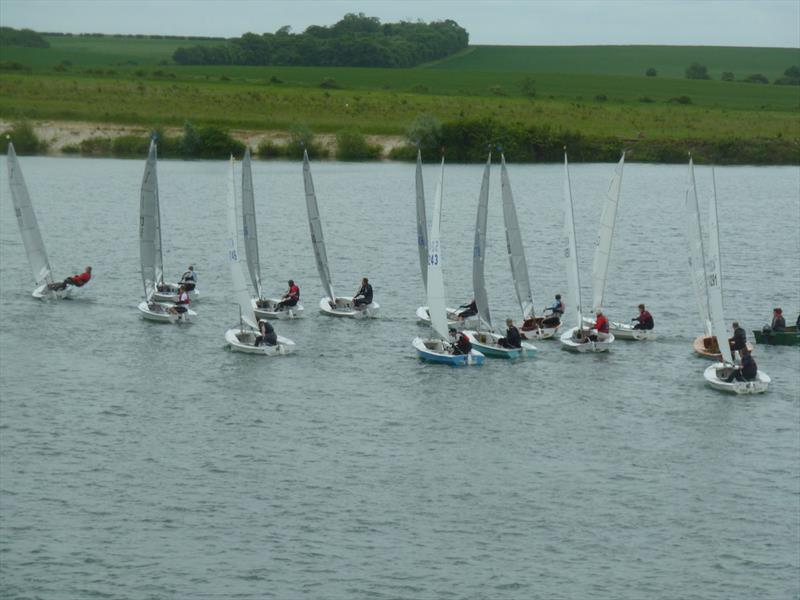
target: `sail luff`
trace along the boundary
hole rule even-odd
[[[489,330],[493,330],[486,287],[485,278],[486,231],[487,226],[491,157],[491,152],[487,159],[482,179],[477,212],[473,250],[473,286],[474,296],[478,312],[479,321],[483,323]]]
[[[417,227],[417,240],[420,265],[424,288],[427,288],[428,247],[428,238],[426,210],[422,172],[421,150],[418,151],[416,170],[416,205]]]
[[[432,329],[443,340],[449,340],[449,332],[447,320],[442,267],[441,244],[441,221],[444,160],[442,158],[440,178],[436,188],[435,200],[432,225],[428,242],[428,263],[427,298]]]
[[[311,238],[317,267],[323,288],[332,302],[336,300],[332,284],[328,263],[320,215],[308,158],[307,151],[304,151],[303,166],[304,185]]]
[[[242,163],[242,198],[241,196],[244,247],[248,269],[251,281],[258,297],[262,298],[262,286],[260,272],[260,263],[257,224],[255,210],[254,189],[252,177],[250,147],[247,147]]]
[[[706,257],[702,234],[701,219],[692,158],[689,162],[688,179],[684,203],[689,249],[688,257],[690,274],[700,314],[706,335],[711,335],[710,308],[707,288]]]
[[[31,270],[37,287],[45,283],[53,283],[52,274],[49,261],[27,187],[12,144],[10,141],[8,145],[7,165],[10,190],[16,217],[23,243]]]
[[[501,154],[501,185],[504,221],[506,236],[507,248],[514,285],[517,297],[524,319],[533,314],[534,304],[525,253],[511,186],[503,154]]]
[[[718,218],[717,200],[714,171],[712,167],[712,193],[709,204],[709,247],[707,271],[707,285],[710,314],[713,334],[716,338],[724,362],[732,364],[733,360],[727,336],[724,318],[721,258]]]
[[[565,152],[564,161],[564,255],[567,274],[569,295],[568,302],[572,303],[576,319],[575,324],[578,328],[582,327],[582,315],[581,296],[575,228],[574,223],[574,213],[567,157]]]
[[[603,306],[605,286],[606,288],[608,270],[618,207],[619,203],[625,156],[624,151],[615,171],[604,197],[605,202],[600,220],[600,224],[595,246],[592,274],[593,296],[593,309],[598,310]]]
[[[241,264],[238,243],[238,227],[235,172],[235,161],[231,155],[227,195],[227,211],[228,237],[226,241],[226,247],[232,282],[232,290],[233,296],[239,306],[242,319],[253,329],[257,328],[254,315],[250,301],[250,295],[247,288],[247,284]]]
[[[157,150],[155,141],[151,140],[140,191],[140,225],[139,230],[141,273],[145,296],[145,299],[149,301],[162,277],[163,269],[161,259],[157,171]]]

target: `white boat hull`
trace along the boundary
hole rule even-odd
[[[464,366],[479,365],[483,364],[484,359],[484,355],[473,348],[468,355],[454,355],[450,353],[450,344],[445,345],[440,339],[426,339],[418,337],[411,342],[417,353],[419,358],[424,361],[443,364],[447,364],[453,366]]]
[[[574,337],[579,328],[575,327],[563,333],[560,337],[560,341],[563,349],[580,353],[595,353],[604,352],[609,350],[614,341],[614,335],[609,333],[607,338],[601,341],[589,341],[580,342]],[[596,330],[589,330],[589,334],[596,334]]]
[[[521,358],[531,358],[535,356],[538,350],[535,346],[523,340],[521,348],[508,348],[498,345],[498,341],[502,336],[492,332],[486,332],[466,330],[464,332],[470,340],[474,348],[483,354],[487,357],[494,358],[516,359]]]
[[[304,309],[302,305],[299,301],[296,305],[277,310],[276,307],[280,300],[272,298],[260,299],[262,306],[258,306],[259,299],[253,297],[251,304],[254,313],[257,319],[288,320],[303,317]]]
[[[143,300],[137,307],[143,318],[149,321],[163,323],[192,323],[197,317],[197,313],[189,308],[186,313],[178,314],[168,312],[172,305],[157,303],[149,303]]]
[[[35,289],[31,294],[34,298],[46,301],[49,300],[60,300],[70,297],[74,288],[73,286],[67,286],[65,289],[56,291],[48,289],[48,284],[44,283]]]
[[[239,327],[235,327],[227,330],[225,333],[225,339],[232,351],[263,356],[281,356],[293,353],[297,345],[291,340],[281,336],[277,336],[278,343],[273,346],[266,345],[254,346],[257,333],[247,329],[243,330]]]
[[[609,324],[610,333],[614,335],[615,339],[630,340],[637,341],[652,340],[657,337],[654,330],[635,329],[632,325],[618,322],[611,321]],[[588,325],[594,324],[593,319],[584,318],[584,323]]]
[[[319,304],[320,312],[329,316],[343,317],[356,319],[373,318],[377,318],[379,313],[380,306],[377,302],[373,302],[363,308],[355,308],[351,298],[337,297],[333,305],[328,297],[321,299]]]
[[[459,330],[465,328],[473,328],[478,327],[479,323],[476,315],[463,320],[458,319],[457,309],[447,307],[446,311],[448,327]],[[417,308],[416,313],[418,324],[428,326],[432,325],[431,324],[428,306],[421,306]]]
[[[771,381],[770,377],[762,371],[758,370],[756,379],[752,381],[738,381],[728,382],[718,377],[718,370],[724,369],[727,365],[718,362],[711,365],[704,370],[704,378],[709,386],[717,390],[738,395],[755,394],[766,392]]]
[[[177,300],[178,294],[178,284],[172,283],[168,283],[164,285],[170,289],[167,291],[160,291],[156,290],[153,295],[153,299],[157,302],[173,303]],[[190,300],[196,301],[200,298],[200,293],[196,287],[193,290],[189,291]]]

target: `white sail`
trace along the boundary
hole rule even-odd
[[[233,296],[241,309],[242,320],[255,330],[257,327],[251,305],[250,296],[241,263],[238,245],[238,223],[236,205],[235,162],[231,155],[230,162],[230,171],[228,181],[227,203],[228,237],[226,241],[226,246],[233,287],[232,288]]]
[[[330,274],[323,233],[319,211],[313,183],[307,151],[304,151],[303,165],[304,185],[311,238],[318,271],[323,287],[331,302],[335,302],[335,297]]]
[[[518,300],[524,319],[533,314],[534,306],[525,253],[509,178],[507,173],[504,155],[501,154],[501,184],[504,220],[506,235],[507,249],[510,261],[511,271]]]
[[[710,311],[708,293],[706,285],[707,278],[706,273],[706,259],[702,233],[700,213],[692,159],[690,158],[689,164],[687,188],[685,194],[685,219],[687,227],[687,234],[689,249],[689,268],[699,310],[703,323],[706,335],[711,335]]]
[[[483,175],[478,206],[473,251],[473,289],[479,320],[491,331],[492,325],[485,280],[485,269],[486,235],[488,211],[491,153],[489,153]]]
[[[721,259],[719,236],[717,202],[714,172],[712,168],[712,193],[709,205],[709,243],[707,269],[707,288],[712,331],[717,340],[724,362],[733,363],[732,355],[728,341],[724,320]]]
[[[53,283],[52,274],[47,254],[30,198],[15,152],[13,145],[10,141],[8,147],[7,165],[11,195],[18,224],[26,253],[37,287],[45,283]]]
[[[421,150],[418,151],[416,170],[416,203],[417,225],[417,238],[418,250],[421,272],[424,286],[427,287],[428,245],[428,240],[426,212],[422,171]]]
[[[161,239],[159,206],[157,172],[157,152],[156,143],[152,139],[142,181],[140,196],[140,226],[139,230],[141,271],[146,300],[150,299],[154,292],[157,284],[163,281],[163,265]]]
[[[256,220],[253,182],[252,177],[250,151],[247,147],[242,164],[242,195],[241,202],[242,206],[243,236],[246,259],[251,281],[258,297],[262,298],[262,286],[260,276],[260,266],[257,225]]]
[[[444,159],[442,159],[440,179],[437,185],[436,190],[433,218],[428,244],[428,264],[427,299],[432,327],[442,340],[449,340],[449,333],[446,312],[445,294],[443,281],[441,247],[441,232],[442,191],[443,183]]]
[[[624,151],[616,168],[608,189],[604,197],[604,205],[601,217],[599,230],[595,246],[592,275],[593,293],[593,309],[597,310],[603,308],[604,293],[606,285],[610,255],[620,194],[625,156]]]
[[[575,326],[582,327],[582,313],[579,275],[573,205],[567,158],[565,152],[564,163],[564,187],[563,191],[564,201],[564,210],[563,221],[564,225],[563,242],[565,265],[567,274],[569,295],[567,301],[568,306],[572,306],[575,316]]]

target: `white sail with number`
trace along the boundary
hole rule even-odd
[[[721,258],[719,235],[717,203],[714,173],[712,168],[712,193],[709,203],[709,242],[707,266],[706,273],[707,277],[706,282],[709,311],[711,323],[711,331],[718,341],[718,345],[724,362],[732,365],[733,359],[729,344],[727,342],[727,332],[724,321]]]
[[[311,238],[318,272],[324,289],[328,295],[331,302],[335,302],[336,298],[332,285],[320,216],[313,181],[310,170],[310,166],[307,151],[304,151],[303,166],[304,185]]]
[[[426,209],[422,173],[421,150],[418,151],[416,170],[416,205],[417,227],[417,241],[419,258],[422,277],[424,286],[427,287],[428,247],[428,239]]]
[[[592,273],[593,293],[593,309],[598,310],[603,307],[603,303],[616,218],[619,201],[625,156],[624,151],[604,197],[604,205],[600,221],[600,225],[595,248]]]
[[[506,168],[504,157],[501,153],[501,184],[503,211],[507,246],[513,280],[516,293],[524,319],[532,315],[534,307],[532,294],[524,248],[510,182]]]
[[[702,319],[706,335],[710,336],[712,332],[711,328],[709,299],[707,285],[706,259],[702,233],[700,213],[692,158],[689,163],[688,179],[684,206],[686,213],[687,235],[689,243],[689,261],[690,273],[699,311]]]
[[[482,324],[492,331],[492,325],[485,280],[485,267],[486,235],[488,211],[491,154],[489,154],[483,174],[477,214],[473,250],[473,287],[479,320],[479,330]]]
[[[438,336],[443,340],[448,340],[449,334],[446,312],[445,294],[442,269],[441,250],[441,225],[442,195],[444,162],[442,158],[440,179],[436,188],[433,218],[428,244],[428,261],[427,298],[432,327]]]
[[[230,171],[228,180],[227,207],[228,236],[226,242],[228,254],[228,259],[232,282],[232,289],[233,297],[240,308],[243,321],[253,329],[257,328],[251,306],[250,296],[240,260],[238,240],[238,228],[235,175],[235,162],[232,156],[230,162]]]
[[[242,219],[243,225],[242,234],[247,265],[251,281],[258,297],[262,298],[262,286],[261,281],[258,236],[255,209],[254,191],[252,175],[250,151],[247,147],[242,163]]]
[[[7,165],[11,195],[16,217],[23,243],[36,286],[53,283],[51,269],[43,240],[19,163],[12,143],[8,143]]]
[[[163,281],[163,266],[157,172],[157,147],[155,141],[151,140],[148,157],[145,168],[140,193],[140,224],[139,231],[141,271],[146,300],[151,298],[156,290],[156,286]]]
[[[568,289],[569,293],[568,302],[575,314],[575,326],[579,328],[582,326],[582,315],[581,296],[576,239],[573,204],[567,157],[565,152],[564,161],[564,186],[563,190],[564,204],[563,209],[564,215],[563,219],[564,227],[562,242],[568,282]]]

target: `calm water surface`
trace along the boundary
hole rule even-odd
[[[409,342],[423,330],[414,322],[414,309],[424,301],[415,245],[413,165],[317,163],[313,166],[335,289],[345,296],[368,274],[384,311],[380,321],[337,321],[316,314],[320,288],[310,247],[299,163],[277,162],[254,165],[264,279],[270,293],[281,293],[289,276],[300,282],[307,318],[277,327],[298,343],[297,355],[269,361],[226,351],[222,333],[238,319],[226,292],[229,281],[224,247],[226,162],[159,162],[166,272],[177,277],[190,262],[198,268],[202,297],[197,324],[185,327],[155,325],[139,319],[138,196],[144,161],[22,158],[21,162],[55,272],[60,278],[93,264],[95,279],[75,300],[48,304],[31,299],[32,282],[11,206],[4,163],[0,191],[0,593],[5,598],[614,598],[783,599],[800,597],[800,352],[795,348],[757,347],[757,361],[774,379],[768,395],[734,399],[703,386],[704,361],[691,354],[691,340],[701,329],[688,274],[682,212],[686,167],[627,164],[607,293],[607,315],[627,321],[643,300],[653,312],[661,337],[653,343],[618,343],[608,355],[574,356],[542,341],[538,358],[521,364],[492,361],[483,367],[458,370],[418,363]],[[769,320],[772,306],[782,306],[793,320],[800,305],[800,169],[717,168],[726,316],[754,329]],[[567,285],[559,251],[562,166],[511,166],[510,171],[539,309]],[[443,233],[445,280],[451,305],[470,298],[471,246],[482,166],[447,166]],[[573,165],[572,176],[584,292],[589,299],[592,242],[613,165]],[[492,180],[487,267],[490,301],[497,321],[516,314],[503,233],[498,169]],[[705,205],[711,170],[699,166],[696,179]],[[437,168],[424,171],[431,205]]]

